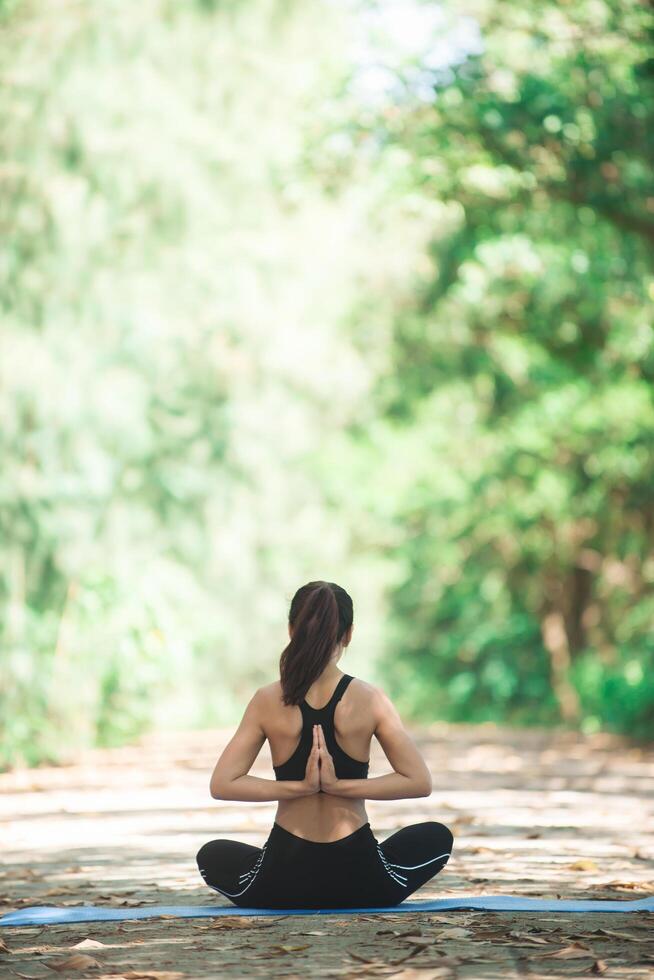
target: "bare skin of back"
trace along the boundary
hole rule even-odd
[[[355,677],[336,706],[334,714],[334,735],[341,748],[354,759],[365,761],[369,759],[372,737],[377,738],[392,769],[389,773],[364,779],[338,779],[320,727],[314,726],[314,740],[303,781],[281,781],[252,776],[249,772],[265,741],[269,742],[273,765],[280,765],[290,757],[298,744],[302,727],[300,707],[283,703],[280,681],[276,681],[258,689],[247,706],[241,723],[216,764],[211,778],[210,791],[214,799],[253,801],[279,801],[275,819],[280,826],[299,837],[320,842],[332,842],[353,833],[368,821],[365,799],[398,799],[427,796],[432,792],[431,775],[416,745],[404,727],[397,711],[382,689]],[[338,648],[329,664],[307,692],[304,700],[318,709],[327,703],[343,673],[336,664],[343,650]]]
[[[364,799],[343,797],[322,792],[279,801],[275,819],[282,827],[298,836],[306,837],[307,828],[311,829],[312,839],[322,841],[335,840],[350,834],[368,821]],[[368,761],[374,728],[372,705],[374,694],[371,686],[356,677],[349,685],[334,711],[334,735],[341,748],[353,759]],[[277,766],[290,757],[299,740],[302,727],[302,716],[298,706],[284,706],[281,699],[281,685],[278,680],[264,689],[270,698],[271,708],[266,726],[273,764]],[[306,701],[313,707],[323,707],[338,682],[338,676],[330,689],[326,683],[326,693],[321,693],[318,687],[307,693]]]

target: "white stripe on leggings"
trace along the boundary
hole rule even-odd
[[[230,893],[206,881],[206,877],[202,869],[199,870],[206,883],[213,889],[229,897],[237,897],[244,893],[252,884],[259,870],[260,870],[267,844],[264,844],[260,855],[252,870],[247,874],[252,874],[251,880],[248,883],[240,892],[234,893]]]
[[[386,870],[390,877],[395,881],[401,885],[406,887],[407,880],[398,876],[386,865]]]
[[[404,886],[407,884],[407,878],[398,872],[391,870],[389,863],[378,844],[377,846],[378,854],[387,872],[395,881]]]
[[[447,852],[420,864],[413,866],[405,866],[390,862],[392,867],[399,868],[405,870],[413,870],[424,866],[432,862],[441,858],[451,856],[451,852]]]

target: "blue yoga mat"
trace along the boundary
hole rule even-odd
[[[632,901],[614,900],[561,900],[495,895],[404,902],[396,906],[346,909],[254,909],[220,905],[176,906],[154,905],[144,907],[116,908],[88,905],[72,907],[34,906],[6,914],[0,918],[0,926],[25,926],[84,922],[147,919],[164,915],[179,918],[230,916],[338,915],[364,913],[389,914],[444,911],[462,909],[486,911],[577,913],[594,912],[654,912],[654,896]]]

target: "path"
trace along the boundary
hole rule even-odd
[[[586,976],[654,978],[654,943],[651,913],[572,915],[452,912],[436,915],[295,917],[280,915],[271,919],[162,920],[5,929],[1,937],[9,951],[0,952],[0,976],[177,980],[220,977],[390,977],[405,980]],[[460,894],[509,893],[542,896],[633,899],[654,892],[654,747],[633,746],[621,738],[439,724],[415,734],[434,774],[434,792],[429,799],[368,804],[370,822],[379,840],[405,823],[430,818],[448,823],[455,835],[455,850],[447,869],[413,898]],[[139,746],[86,753],[75,766],[0,774],[0,840],[5,863],[0,874],[0,911],[32,904],[206,904],[225,901],[202,885],[193,858],[201,843],[213,837],[232,836],[261,845],[273,818],[274,804],[250,805],[210,800],[208,777],[228,731],[145,738]],[[384,770],[385,761],[379,750],[372,758],[371,775]],[[269,757],[262,753],[255,772],[268,775]]]

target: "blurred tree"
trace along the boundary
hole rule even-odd
[[[407,458],[407,476],[396,515],[398,552],[405,570],[392,594],[393,619],[386,669],[409,706],[455,718],[563,719],[593,728],[605,725],[640,734],[654,734],[654,435],[652,302],[654,298],[654,27],[651,7],[634,2],[516,4],[482,0],[466,8],[480,23],[482,46],[433,71],[416,62],[403,68],[390,98],[371,123],[366,117],[348,125],[392,174],[398,153],[403,154],[405,187],[422,198],[433,227],[427,260],[395,318],[390,365],[377,391],[389,424],[379,447]]]
[[[370,575],[370,562],[349,557],[348,521],[333,513],[313,475],[312,459],[324,436],[344,425],[369,389],[373,375],[341,326],[380,243],[364,228],[367,187],[356,187],[347,214],[294,166],[324,94],[342,69],[342,14],[312,2],[298,7],[259,0],[245,4],[58,2],[43,6],[18,2],[2,7],[0,118],[1,337],[0,608],[0,764],[58,757],[77,745],[124,740],[149,725],[208,725],[235,720],[254,685],[271,679],[284,644],[287,603],[302,581],[347,570],[350,586]]]

